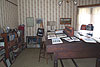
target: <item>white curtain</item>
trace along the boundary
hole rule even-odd
[[[93,37],[100,37],[100,7],[96,7],[94,8],[93,9],[93,24],[94,26]]]
[[[90,8],[79,8],[78,21],[78,29],[79,31],[82,24],[86,24],[86,25],[90,23],[91,14],[90,13]]]

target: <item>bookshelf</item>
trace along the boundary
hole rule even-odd
[[[4,39],[5,46],[4,44],[5,50],[5,56],[7,60],[8,58],[11,62],[12,64],[16,58],[23,49],[23,48],[25,45],[24,41],[23,40],[23,36],[20,35],[22,35],[21,32],[19,37],[18,34],[15,30],[14,32],[4,33],[1,34],[1,35]],[[24,45],[23,46],[23,44],[24,44]]]

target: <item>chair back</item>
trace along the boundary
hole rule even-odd
[[[42,37],[43,37],[44,33],[44,29],[42,28],[38,28],[37,32],[37,36]]]

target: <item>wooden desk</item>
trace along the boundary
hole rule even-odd
[[[78,42],[74,42],[70,43],[65,41],[62,41],[65,43],[53,45],[51,42],[52,41],[47,39],[46,44],[46,49],[47,53],[54,53],[54,57],[55,55],[54,60],[54,67],[58,67],[58,63],[57,62],[58,59],[69,59],[84,58],[97,58],[96,65],[96,67],[100,67],[100,44],[98,43],[92,44],[94,43],[86,43],[82,41]]]

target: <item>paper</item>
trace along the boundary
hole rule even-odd
[[[100,43],[100,38],[96,37],[93,37],[93,39]]]
[[[73,39],[71,40],[77,41],[81,41],[79,39],[75,37],[70,37]]]
[[[56,44],[63,43],[61,39],[59,38],[53,38],[52,40],[52,44]]]
[[[57,34],[62,33],[63,33],[63,30],[58,30],[54,32]]]
[[[89,43],[96,43],[96,41],[94,39],[86,37],[83,37],[82,40]]]
[[[56,34],[57,38],[67,37],[67,35],[65,34],[57,34],[57,36]]]
[[[48,39],[52,39],[57,37],[56,36],[55,34],[53,35],[48,35]]]

